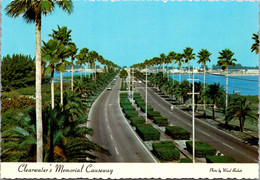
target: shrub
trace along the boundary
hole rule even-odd
[[[145,106],[147,104],[143,101],[137,101],[136,103],[138,107]]]
[[[206,162],[209,163],[234,163],[236,162],[235,159],[231,158],[233,157],[225,156],[206,156]]]
[[[212,156],[216,154],[216,149],[208,144],[204,142],[200,141],[195,141],[195,156],[201,158],[201,157]],[[192,152],[192,141],[187,141],[186,144],[187,149],[191,154]]]
[[[127,110],[123,112],[125,113],[127,118],[130,119],[130,117],[138,116],[138,112],[133,110]]]
[[[2,107],[2,109],[1,109],[3,113],[7,110],[10,109],[24,109],[30,107],[35,107],[35,99],[30,98],[26,97],[22,97],[20,98],[7,98],[1,99]]]
[[[154,110],[152,106],[151,105],[147,105],[147,113],[149,111],[153,111]],[[145,105],[146,104],[142,105],[139,106],[142,112],[145,112],[145,107],[146,109]]]
[[[149,111],[147,112],[148,118],[153,119],[155,117],[161,117],[161,115],[159,111]]]
[[[138,92],[134,92],[134,97],[141,97],[141,94]]]
[[[153,151],[154,153],[160,160],[165,161],[178,160],[180,158],[180,154],[179,150],[175,149],[175,145],[170,141],[161,141],[163,142],[152,143]]]
[[[193,162],[192,159],[188,158],[181,158],[180,161],[180,163],[192,163]]]
[[[136,104],[143,103],[145,103],[144,99],[140,98],[136,98],[134,99],[136,103]]]
[[[185,129],[181,128],[183,127],[175,126],[168,126],[170,127],[166,127],[166,129],[165,133],[174,139],[183,140],[189,140],[190,136],[190,132],[189,132]]]
[[[139,135],[144,141],[155,140],[159,140],[160,138],[160,132],[154,128],[151,124],[140,124],[136,126],[138,127],[137,128],[136,130]]]
[[[126,104],[122,104],[122,107],[124,112],[128,110],[135,110],[135,107],[131,105]]]
[[[120,98],[128,98],[128,93],[120,93]]]
[[[158,125],[159,126],[168,126],[169,122],[168,124],[168,118],[164,117],[153,117],[154,123]]]
[[[172,143],[174,142],[170,141],[162,141],[160,142],[156,142],[152,143],[152,145],[153,149],[158,148],[164,147],[173,148],[173,149],[177,147]]]
[[[145,121],[145,119],[139,116],[133,116],[135,117],[131,117],[130,120],[132,125],[135,126],[140,125],[138,124],[143,124]]]
[[[143,100],[141,96],[134,96],[133,98],[135,101],[142,100]]]

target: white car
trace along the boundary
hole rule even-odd
[[[140,79],[138,82],[139,84],[143,82],[141,81]]]
[[[110,85],[107,89],[107,90],[111,90],[112,89]]]

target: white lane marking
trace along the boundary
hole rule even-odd
[[[111,134],[110,136],[113,141],[113,136]]]
[[[115,148],[116,152],[119,156],[119,153],[116,147]]]
[[[225,143],[221,143],[224,145],[234,150],[234,148],[229,145]]]
[[[118,101],[118,107],[120,110],[120,111],[121,114],[126,123],[134,135],[138,140],[143,147],[148,153],[157,164],[158,162],[153,156],[151,153],[146,147],[140,139],[140,137],[136,135],[136,133],[129,124],[126,119],[121,109],[120,108],[119,97],[119,92],[118,95],[118,99],[117,97]]]

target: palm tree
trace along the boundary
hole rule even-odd
[[[219,82],[218,84],[214,82],[214,83],[209,85],[206,90],[205,93],[205,97],[209,100],[210,100],[213,105],[212,104],[213,120],[215,120],[215,108],[218,102],[224,97],[225,93],[222,86],[221,87]]]
[[[173,51],[172,51],[170,52],[169,52],[168,56],[171,61],[172,59],[172,67],[173,81],[173,87],[174,85],[174,61],[175,59],[177,54]]]
[[[237,96],[227,109],[226,116],[226,126],[228,123],[228,121],[230,121],[233,119],[238,119],[240,124],[240,131],[243,132],[244,128],[244,124],[247,117],[250,117],[254,119],[257,119],[255,113],[254,115],[251,107],[251,103],[247,102],[246,98],[239,96],[238,98]]]
[[[199,104],[202,98],[201,95],[204,93],[201,93],[203,91],[202,84],[200,81],[198,82],[194,82],[194,86],[195,92],[200,92],[199,94],[195,94],[195,112],[197,109],[197,104]]]
[[[208,57],[212,54],[206,49],[201,49],[200,53],[199,51],[197,57],[200,59],[196,62],[198,63],[202,63],[204,65],[204,69],[203,73],[204,71],[203,82],[203,86],[204,92],[206,88],[205,77],[206,70],[205,66],[206,68],[206,63],[207,61],[210,62],[210,58]],[[206,116],[206,112],[205,99],[204,100],[204,117]]]
[[[50,14],[54,10],[56,5],[57,5],[65,11],[66,11],[70,14],[73,8],[72,0],[63,1],[55,0],[54,1],[48,0],[36,0],[38,1],[30,0],[13,0],[5,9],[7,15],[16,18],[22,15],[27,23],[31,23],[31,22],[35,23],[36,31],[36,64],[35,62],[36,70],[36,105],[37,137],[37,162],[43,162],[43,148],[42,117],[42,106],[41,85],[41,21],[42,15]]]
[[[254,32],[253,35],[252,39],[255,41],[253,45],[252,43],[251,50],[252,53],[254,50],[257,55],[259,52],[259,33],[255,34]]]
[[[166,55],[163,53],[161,53],[160,56],[160,69],[164,71],[164,64],[166,59]]]
[[[46,69],[46,71],[50,73],[51,75],[51,104],[53,110],[54,108],[54,75],[55,69],[57,70],[59,59],[65,56],[67,52],[67,49],[58,41],[54,39],[55,40],[50,39],[46,44],[43,40],[44,47],[43,45],[42,50],[42,58],[44,63],[45,61],[48,65]]]
[[[187,48],[182,51],[184,51],[183,56],[185,59],[185,63],[188,63],[188,72],[189,76],[188,76],[190,80],[190,60],[195,59],[195,53],[193,53],[193,49],[190,47],[185,47]]]
[[[236,64],[235,65],[234,61],[238,61],[234,58],[231,57],[235,54],[230,50],[228,49],[223,49],[225,50],[221,50],[223,51],[218,53],[220,53],[220,56],[217,58],[219,59],[217,63],[217,65],[221,67],[223,69],[221,70],[226,70],[226,107],[225,105],[226,109],[228,105],[228,66],[231,65],[234,67]]]
[[[85,62],[87,58],[87,54],[89,50],[87,48],[83,48],[81,49],[79,54],[75,56],[77,59],[76,64],[79,64],[81,67],[81,74],[80,77],[82,81],[82,73],[83,69],[82,71],[82,66]]]
[[[53,34],[49,34],[50,37],[57,40],[63,45],[67,48],[68,48],[68,45],[71,45],[71,34],[70,34],[72,30],[67,30],[69,29],[65,26],[63,26],[60,28],[58,24],[58,29],[57,31],[53,29]],[[65,66],[69,64],[68,62],[64,60],[66,58],[70,56],[68,51],[68,53],[66,54],[64,54],[64,56],[60,58],[59,66],[60,76],[60,94],[61,98],[60,100],[61,106],[63,103],[63,73],[65,70]]]
[[[76,55],[77,53],[78,48],[77,48],[75,43],[71,43],[68,47],[69,54],[71,58],[71,89],[73,92],[73,76],[74,66],[74,62],[73,64]]]
[[[175,63],[178,63],[179,69],[179,84],[181,84],[181,66],[183,62],[183,54],[179,53],[177,53],[175,59]]]
[[[91,51],[88,53],[90,64],[90,65],[92,69],[95,68],[95,76],[94,78],[93,74],[92,72],[93,81],[95,79],[96,81],[96,70],[95,65],[96,67],[96,61],[98,57],[98,53],[95,51]]]

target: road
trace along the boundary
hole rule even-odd
[[[196,119],[195,124],[195,139],[204,141],[216,148],[219,151],[225,155],[233,157],[237,161],[241,163],[254,163],[258,162],[258,148],[249,145],[244,143],[239,139],[206,123],[201,120]],[[177,108],[172,111],[170,110],[171,104],[162,98],[152,90],[153,89],[148,88],[148,104],[152,105],[156,110],[160,111],[163,116],[167,117],[172,125],[180,126],[184,128],[190,132],[192,132],[192,117],[188,114]],[[137,90],[141,93],[144,98],[145,96],[145,84],[137,84]]]
[[[105,90],[98,98],[94,103],[91,108],[89,114],[89,119],[88,126],[94,129],[94,134],[91,138],[94,142],[109,150],[111,154],[109,157],[102,154],[97,153],[99,158],[96,162],[157,162],[153,155],[151,153],[144,145],[141,140],[136,134],[132,128],[126,120],[120,108],[119,101],[120,86],[121,82],[119,78],[116,81],[115,85],[112,85],[112,90]]]

